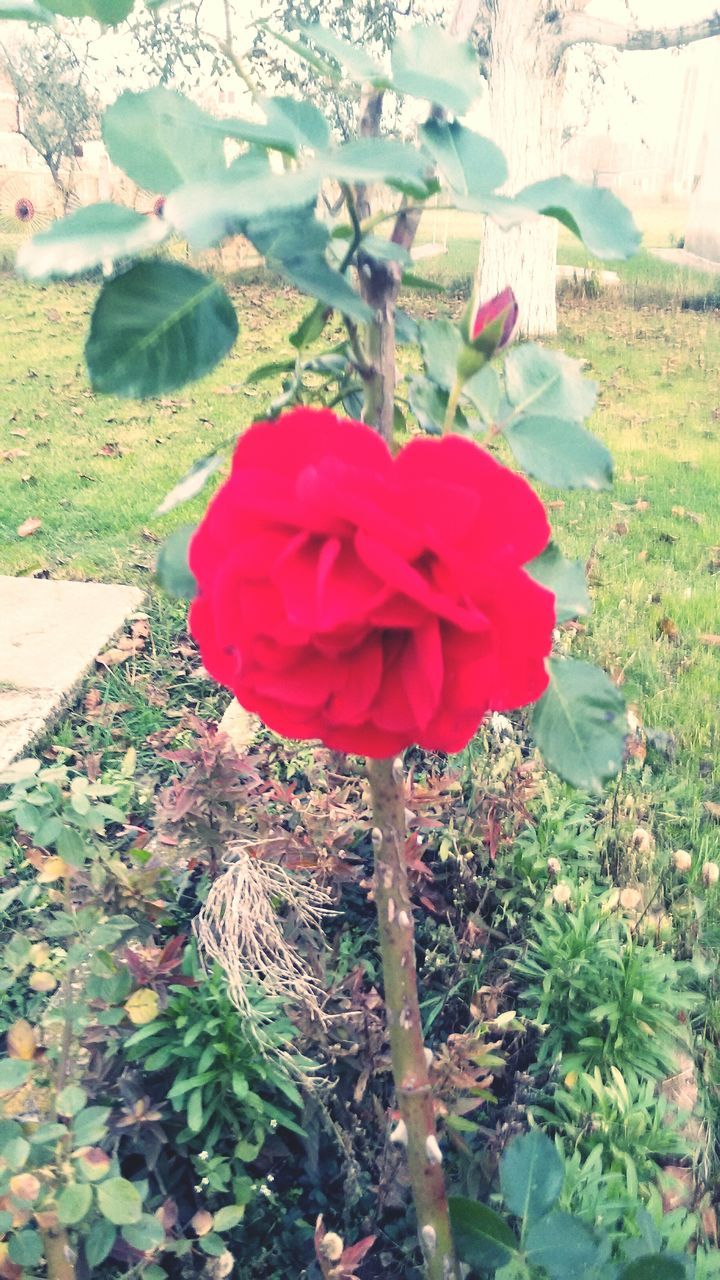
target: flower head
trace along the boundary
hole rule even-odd
[[[523,567],[545,547],[550,531],[542,504],[527,483],[469,440],[455,436],[413,439],[393,458],[381,437],[365,424],[336,418],[330,411],[299,408],[270,423],[256,423],[238,441],[230,477],[215,496],[191,543],[190,564],[199,586],[189,619],[207,670],[276,731],[294,739],[319,739],[330,747],[373,757],[388,757],[413,744],[454,752],[465,746],[488,710],[507,710],[534,701],[545,690],[555,611],[553,594],[537,584]]]
[[[682,874],[688,872],[692,865],[692,856],[688,851],[680,849],[675,851],[672,859],[675,869]]]
[[[720,877],[720,865],[712,861],[708,861],[703,864],[702,871],[702,877],[704,885],[709,888],[717,884]]]

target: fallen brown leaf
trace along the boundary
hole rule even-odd
[[[701,633],[698,638],[703,643],[712,646],[720,646],[720,634],[708,633]]]
[[[7,462],[11,462],[19,458],[29,457],[28,451],[17,448],[4,451],[0,454],[0,460]]]
[[[30,517],[23,522],[17,529],[17,536],[24,538],[30,536],[37,532],[42,526],[42,521],[36,517]]]
[[[657,633],[659,638],[664,636],[673,643],[678,643],[680,636],[679,630],[676,623],[669,617],[665,616],[658,621],[657,628]]]
[[[717,821],[720,821],[720,804],[712,801],[704,801],[704,807],[706,811],[711,817]]]
[[[129,649],[122,649],[118,647],[112,647],[96,657],[97,664],[109,668],[122,663],[132,656],[132,651]]]

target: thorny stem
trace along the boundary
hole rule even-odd
[[[371,788],[374,828],[372,835],[375,858],[375,894],[378,917],[386,1013],[390,1042],[393,1073],[401,1118],[395,1139],[407,1143],[408,1170],[417,1214],[418,1228],[428,1280],[459,1280],[459,1272],[453,1244],[442,1164],[442,1155],[437,1141],[434,1108],[418,998],[413,921],[405,855],[405,800],[401,760],[384,759],[367,761],[367,772]]]
[[[75,1257],[75,1252],[71,1246],[67,1232],[64,1227],[57,1226],[40,1231],[47,1270],[48,1280],[76,1280]]]
[[[460,1275],[454,1250],[440,1149],[437,1139],[432,1091],[421,1023],[415,961],[414,927],[405,856],[405,801],[401,760],[367,760],[367,770],[372,796],[375,863],[374,887],[378,916],[385,1002],[393,1074],[401,1119],[393,1138],[407,1144],[408,1169],[415,1206],[427,1280],[459,1280]],[[371,368],[365,378],[364,419],[392,446],[396,373],[395,308],[402,273],[397,262],[381,262],[359,252],[358,263],[361,293],[373,310],[373,319],[368,326],[366,348]],[[360,135],[373,136],[379,132],[382,93],[368,90],[361,103]],[[410,250],[422,212],[402,206],[397,215],[391,239]],[[372,214],[365,187],[358,184],[353,195],[358,219],[366,219]]]

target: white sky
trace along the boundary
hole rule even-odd
[[[591,111],[588,119],[572,95],[569,105],[570,123],[581,124],[590,132],[612,132],[614,137],[631,141],[644,141],[651,145],[674,137],[686,70],[693,61],[714,60],[720,81],[720,41],[719,37],[711,41],[700,42],[683,50],[614,54],[609,50],[599,52],[605,70],[605,83],[598,82],[593,89]],[[642,26],[673,26],[703,19],[715,10],[714,0],[627,0],[589,0],[587,13],[625,23],[634,20]],[[253,20],[271,8],[271,0],[232,0],[236,16],[236,39],[239,50],[251,41]],[[222,31],[223,0],[205,0],[203,7],[204,22],[218,32]],[[446,9],[451,12],[453,0],[447,0]]]
[[[625,53],[615,60],[605,87],[599,86],[595,92],[595,110],[589,127],[604,131],[608,126],[616,137],[641,137],[650,142],[674,137],[687,68],[694,62],[707,60],[715,63],[720,79],[720,37],[677,50]],[[629,0],[629,6],[622,0],[592,0],[587,9],[588,14],[626,23],[629,16],[642,26],[652,27],[673,26],[683,23],[693,23],[711,15],[717,6],[707,0]],[[625,84],[638,102],[632,106],[624,89]]]

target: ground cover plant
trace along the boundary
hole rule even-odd
[[[681,982],[712,994],[714,801],[696,790],[693,852],[668,846],[664,863],[651,828],[655,755],[661,772],[678,746],[670,731],[634,723],[628,753],[616,680],[577,659],[589,606],[580,569],[551,548],[531,571],[555,598],[560,632],[550,688],[531,719],[536,740],[558,772],[596,797],[581,808],[543,777],[528,734],[530,722],[497,717],[466,747],[484,710],[535,700],[542,688],[535,665],[549,649],[548,593],[518,577],[529,646],[481,706],[448,684],[454,715],[424,712],[428,691],[401,714],[390,687],[372,723],[302,712],[308,678],[324,680],[349,643],[340,628],[319,673],[306,656],[301,685],[274,677],[263,648],[246,700],[292,737],[324,738],[332,753],[290,752],[269,733],[242,759],[187,709],[168,727],[170,695],[148,687],[126,709],[88,694],[84,710],[111,731],[97,752],[81,754],[72,723],[64,745],[74,766],[22,764],[7,775],[8,859],[38,872],[9,890],[8,907],[34,908],[42,885],[62,881],[56,936],[91,930],[89,946],[31,953],[11,920],[6,962],[38,994],[62,993],[40,1020],[62,1023],[59,1043],[19,1016],[8,1029],[5,1091],[11,1101],[29,1085],[5,1144],[7,1274],[45,1262],[50,1275],[76,1275],[75,1267],[129,1263],[137,1273],[269,1274],[285,1250],[312,1242],[322,1275],[350,1275],[359,1265],[386,1268],[446,1277],[460,1274],[456,1253],[477,1272],[522,1276],[711,1274],[717,1259],[700,1238],[712,1219],[698,1179],[672,1223],[638,1199],[661,1159],[692,1151],[688,1117],[675,1145],[658,1144],[653,1120],[631,1124],[636,1146],[622,1154],[628,1126],[615,1114],[652,1110],[655,1092],[695,1046],[697,995],[678,998]],[[232,132],[283,151],[319,150],[345,186],[348,249],[337,271],[325,259],[326,241],[305,208],[302,244],[284,218],[240,215],[232,182],[215,184],[209,201],[181,183],[167,205],[169,222],[193,239],[218,238],[238,222],[290,277],[321,297],[292,336],[299,353],[263,372],[286,375],[279,410],[317,398],[366,417],[388,440],[395,429],[392,310],[414,219],[403,203],[391,242],[377,241],[365,202],[366,179],[391,175],[413,201],[431,193],[428,154],[445,175],[481,155],[493,179],[471,194],[478,208],[494,207],[500,164],[493,150],[437,109],[424,128],[423,174],[379,138],[360,151],[329,152],[313,112],[273,106],[267,132]],[[512,340],[514,299],[502,296],[483,307],[473,300],[460,319],[403,320],[403,334],[418,337],[425,373],[411,362],[398,390],[403,436],[410,411],[422,432],[491,427],[502,454],[544,484],[601,490],[610,478],[609,454],[583,427],[596,395],[574,362],[532,344],[510,348],[498,375],[487,361]],[[150,258],[106,281],[95,309],[87,353],[96,388],[160,397],[225,354],[237,323],[228,296],[173,260]],[[370,429],[299,409],[241,439],[231,484],[254,495],[255,551],[265,553],[278,532],[262,523],[276,511],[277,447],[291,468],[298,443],[339,467],[316,493],[326,505],[353,451],[382,494],[390,458]],[[154,807],[161,851],[147,848],[152,796],[139,787],[131,813],[107,802],[119,784],[101,774],[115,719],[143,702],[166,714],[143,744],[180,771]],[[69,242],[86,266],[158,230],[101,207],[55,228],[22,258],[34,275],[62,271]],[[431,457],[485,469],[516,503],[525,561],[543,551],[537,502],[526,485],[466,442],[449,435],[402,449],[394,476]],[[193,544],[191,565],[202,587],[191,624],[208,667],[233,686],[211,583],[226,550],[217,521],[228,496],[217,499]],[[636,239],[625,214],[602,196],[553,185],[524,193],[529,208],[558,212],[607,252],[628,253]],[[568,952],[556,940],[578,928],[619,977],[558,1028],[549,1023],[553,989],[567,980]],[[395,85],[458,110],[458,90],[474,78],[466,53],[458,79],[416,81],[403,44],[394,57]],[[562,1071],[565,1091],[590,1089],[611,1137],[583,1148],[572,1136],[572,1109],[555,1091]],[[131,174],[148,163],[124,148],[128,122],[155,119],[159,99],[150,93],[118,103],[107,129]],[[185,696],[208,678],[186,638],[176,639],[176,615],[164,604],[171,663]],[[309,973],[294,1028],[267,994],[291,964]],[[127,360],[127,316],[148,288],[163,315]],[[82,1130],[90,1080],[107,1101],[138,1082],[127,1124],[102,1105]],[[433,593],[412,587],[428,612],[469,609],[441,576]],[[295,221],[312,191],[312,165],[300,165],[284,182]],[[172,588],[188,576],[178,536],[159,552],[160,575]],[[285,1194],[299,1212],[269,1249],[257,1249],[273,1215],[260,1193],[280,1212]],[[238,186],[265,205],[272,182],[251,155]],[[558,1144],[536,1132],[505,1144],[514,1116],[541,1113]],[[164,509],[195,493],[219,464],[214,456],[193,468]],[[285,969],[236,944],[261,924]],[[136,618],[129,651],[141,684],[151,628]],[[215,1089],[227,1079],[239,1107],[237,1124],[221,1125]],[[182,930],[190,927],[221,967],[205,979]],[[311,350],[336,309],[347,336],[324,354]],[[98,964],[110,990],[87,983],[88,1014],[71,975]],[[276,914],[253,914],[238,889],[253,878]],[[298,557],[291,627],[312,599],[301,590],[303,543],[287,548]],[[164,1079],[172,1038],[181,1035],[187,1061],[174,1083]],[[372,815],[361,777],[339,748],[367,754]],[[713,1028],[700,1041],[710,1097],[714,1070]],[[152,1137],[136,1154],[119,1131],[138,1126]],[[338,1181],[330,1186],[323,1162],[329,1140],[339,1161]],[[499,1172],[502,1214],[486,1204],[502,1146]],[[84,1051],[100,1037],[111,1047],[85,1071]],[[495,1140],[472,1114],[497,1107]],[[133,745],[121,762],[120,777],[134,778],[139,758]],[[378,88],[364,103],[370,133],[382,98]],[[413,488],[401,494],[409,529],[417,515]],[[656,638],[675,641],[677,622],[665,615]],[[84,1083],[66,1086],[71,1047]],[[322,1222],[341,1215],[352,1244]],[[624,766],[607,806],[601,784]],[[364,298],[343,274],[355,261]],[[407,745],[408,781],[392,756]],[[320,924],[331,944],[330,961],[316,943]],[[418,1222],[401,1188],[410,1176]],[[430,51],[415,33],[412,61]],[[307,1165],[297,1188],[297,1141]],[[318,1051],[328,1087],[313,1079]],[[179,365],[173,326],[189,359]],[[412,681],[436,670],[422,659]],[[379,910],[380,955],[371,921]],[[445,1201],[445,1178],[460,1193]]]

